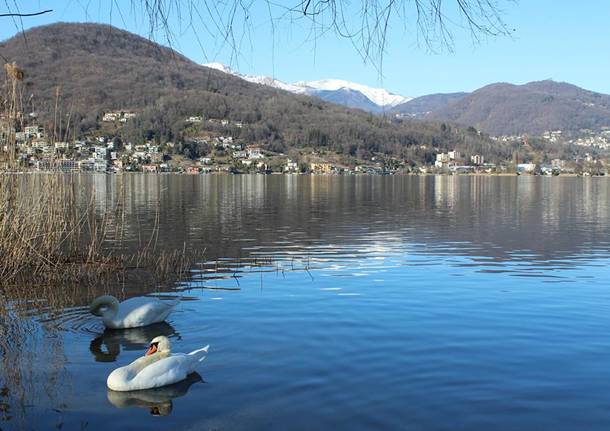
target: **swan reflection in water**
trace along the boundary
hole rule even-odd
[[[165,322],[155,324],[139,328],[125,329],[107,329],[100,335],[91,341],[90,346],[90,350],[97,362],[115,362],[120,353],[122,348],[128,351],[139,351],[147,348],[151,339],[157,336],[162,335],[169,337],[175,337],[179,338],[179,335],[171,325]]]
[[[107,394],[107,398],[112,405],[118,408],[123,408],[136,407],[149,409],[151,415],[158,416],[166,416],[171,413],[173,406],[172,400],[185,395],[193,384],[204,381],[198,373],[192,373],[184,380],[175,384],[153,389],[124,392],[119,392],[108,389]]]

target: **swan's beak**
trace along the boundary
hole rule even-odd
[[[145,355],[148,356],[153,354],[157,352],[157,346],[153,344],[151,345],[150,346],[148,350],[147,350]]]

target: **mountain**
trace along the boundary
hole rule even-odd
[[[25,78],[20,86],[26,109],[36,111],[48,130],[53,130],[53,119],[61,119],[57,127],[80,134],[113,133],[125,140],[136,142],[149,138],[161,143],[171,141],[186,147],[194,133],[228,134],[247,144],[258,143],[268,150],[286,152],[295,147],[317,148],[339,154],[363,156],[374,153],[402,155],[421,146],[449,147],[456,144],[456,135],[448,135],[438,122],[392,121],[301,94],[281,90],[281,84],[261,85],[196,63],[173,50],[136,35],[107,25],[58,23],[29,30],[0,43],[0,53],[8,61],[15,62],[24,70]],[[112,133],[100,122],[102,114],[110,110],[134,110],[138,115]],[[202,123],[198,130],[185,122],[185,118],[196,115],[209,119],[224,119],[241,126],[225,126],[219,121]],[[60,112],[55,112],[56,102]],[[7,85],[2,79],[0,86]]]
[[[422,118],[430,113],[438,110],[468,95],[468,93],[462,92],[457,92],[455,93],[439,93],[417,97],[395,106],[391,111],[391,113],[414,118]]]
[[[361,92],[351,89],[344,88],[336,90],[317,90],[308,94],[318,97],[324,101],[362,110],[373,113],[379,113],[382,109],[363,94]]]
[[[506,135],[526,133],[537,134],[550,130],[577,131],[581,129],[597,129],[610,126],[610,96],[586,90],[571,84],[546,80],[519,85],[500,83],[488,85],[431,112],[423,118],[447,121],[473,126],[480,130],[493,135]]]
[[[273,78],[265,76],[257,76],[240,74],[240,73],[233,70],[229,67],[221,63],[214,62],[205,64],[203,66],[210,68],[235,76],[252,83],[263,85],[287,91],[297,94],[305,94],[306,90],[305,88],[295,85],[288,84]]]
[[[375,88],[339,79],[329,79],[313,81],[300,81],[293,84],[289,84],[270,77],[245,75],[235,71],[222,63],[209,63],[205,66],[239,77],[247,81],[288,91],[298,94],[305,94],[317,97],[329,102],[341,104],[352,108],[361,109],[373,113],[381,113],[403,103],[407,102],[410,98],[391,93],[382,88]]]
[[[247,81],[295,93],[317,97],[325,101],[377,114],[393,114],[397,117],[451,122],[466,126],[472,126],[491,135],[540,134],[548,130],[578,131],[582,129],[599,129],[610,125],[610,96],[585,90],[574,85],[547,80],[518,85],[503,83],[490,84],[471,93],[460,92],[431,94],[411,99],[391,93],[382,88],[373,88],[343,80],[331,79],[312,81],[301,81],[290,84],[268,77],[242,75],[219,63],[212,63],[207,66],[238,77]]]
[[[396,106],[409,100],[410,98],[391,93],[382,88],[374,88],[359,84],[343,80],[335,79],[327,79],[315,81],[302,81],[295,83],[296,86],[307,88],[310,94],[322,91],[331,92],[329,91],[350,90],[360,92],[367,98],[376,105],[381,108],[387,108]]]

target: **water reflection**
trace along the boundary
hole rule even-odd
[[[108,389],[107,394],[107,399],[114,407],[121,408],[128,408],[132,407],[148,409],[151,415],[158,416],[166,416],[172,413],[173,405],[173,399],[186,395],[192,385],[199,382],[203,382],[203,380],[197,372],[191,374],[184,380],[176,384],[154,389],[125,392],[119,392]]]
[[[159,247],[207,249],[206,260],[190,270],[190,277],[181,284],[150,287],[161,291],[188,290],[194,301],[185,303],[170,325],[100,333],[84,307],[94,292],[86,292],[52,314],[37,312],[30,298],[16,298],[0,316],[0,419],[42,429],[67,422],[63,429],[104,429],[111,417],[120,429],[155,428],[161,425],[134,408],[119,412],[112,406],[144,408],[157,415],[171,414],[174,398],[187,394],[192,380],[171,387],[132,393],[105,392],[105,379],[122,351],[135,350],[140,356],[151,338],[161,334],[180,339],[179,351],[191,351],[207,343],[220,347],[205,365],[206,375],[214,376],[214,384],[206,385],[209,419],[218,428],[332,428],[403,429],[405,423],[420,423],[424,429],[526,429],[535,423],[546,429],[599,429],[610,423],[605,410],[610,384],[605,364],[609,363],[610,291],[610,183],[606,178],[374,177],[341,178],[298,176],[122,176],[82,176],[84,195],[95,186],[97,206],[116,205],[118,189],[125,187],[125,239],[135,245],[148,239],[154,226],[160,227],[154,243]],[[197,387],[163,425],[170,429],[202,429]],[[144,295],[149,287],[121,279],[121,296]],[[16,320],[17,310],[30,309],[31,319]],[[56,297],[67,297],[65,286]],[[303,359],[303,351],[317,352]]]
[[[180,336],[172,326],[166,322],[162,322],[144,327],[127,329],[106,329],[103,333],[92,340],[90,344],[90,350],[97,362],[115,362],[122,349],[128,351],[141,350],[145,349],[153,338],[157,336],[163,335],[168,337],[180,339]]]
[[[266,253],[285,252],[305,258],[321,251],[320,246],[334,245],[336,254],[350,254],[355,246],[380,236],[407,244],[425,244],[436,248],[449,245],[454,253],[514,260],[525,254],[542,261],[575,256],[592,247],[608,248],[610,233],[610,182],[605,178],[476,177],[365,177],[268,176],[161,176],[128,175],[120,177],[83,177],[84,182],[94,182],[100,207],[114,202],[117,188],[125,187],[125,241],[139,242],[153,226],[160,226],[157,243],[181,249],[184,244],[195,249],[206,248],[209,259],[246,258]]]

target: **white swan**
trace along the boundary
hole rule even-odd
[[[91,304],[89,310],[92,314],[102,317],[103,323],[107,328],[116,329],[122,329],[140,327],[145,326],[164,321],[173,310],[175,306],[179,303],[178,299],[171,301],[162,301],[157,298],[149,297],[135,297],[119,303],[115,297],[108,295],[97,297]]]
[[[114,370],[107,378],[107,385],[109,389],[116,391],[129,391],[149,389],[170,385],[186,379],[188,375],[194,372],[197,365],[206,357],[209,346],[194,351],[188,354],[177,353],[173,354],[170,351],[170,343],[168,338],[164,336],[158,336],[152,340],[145,356],[138,359],[128,365]]]

